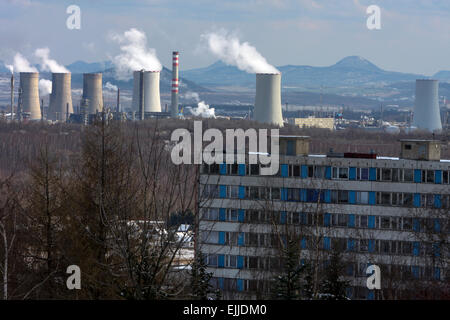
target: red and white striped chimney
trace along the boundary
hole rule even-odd
[[[178,103],[179,81],[178,77],[179,57],[179,52],[174,50],[173,54],[173,58],[172,79],[172,85],[171,106],[171,116],[173,117],[177,117],[178,115]]]

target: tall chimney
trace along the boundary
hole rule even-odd
[[[52,92],[50,96],[50,103],[49,108],[47,114],[47,119],[51,120],[64,121],[68,118],[70,114],[74,112],[73,109],[71,91],[71,73],[52,73]],[[67,104],[70,106],[67,108]]]
[[[39,77],[39,72],[20,72],[21,103],[22,102],[21,108],[21,112],[30,114],[29,119],[33,120],[37,120],[41,119],[41,114],[39,98],[39,91],[38,87]]]
[[[116,111],[117,115],[120,111],[120,88],[118,88],[117,93],[117,102],[116,109],[117,107]]]
[[[145,117],[145,109],[144,111],[145,105],[144,107],[145,101],[145,94],[144,89],[145,81],[144,74],[144,70],[143,70],[139,72],[139,113],[141,122]]]
[[[10,117],[11,121],[13,119],[14,107],[14,73],[12,73],[11,76],[11,113]]]
[[[256,75],[256,90],[254,114],[254,120],[264,123],[269,123],[277,125],[281,127],[283,126],[282,110],[281,105],[281,73],[273,74],[266,74],[260,73]]]
[[[132,102],[132,110],[140,112],[140,104],[141,72],[143,79],[143,85],[144,107],[144,112],[161,112],[160,91],[160,71],[134,71],[133,75],[134,79],[133,95]]]
[[[171,116],[173,117],[177,117],[178,115],[178,109],[179,91],[178,93],[179,85],[178,71],[179,67],[179,52],[174,50],[173,54],[173,58],[172,79],[172,83],[171,104]]]
[[[83,76],[83,94],[82,99],[88,99],[89,103],[88,102],[88,107],[87,114],[95,114],[99,112],[103,111],[103,104],[102,81],[102,73],[84,73]]]

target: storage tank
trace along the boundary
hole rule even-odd
[[[83,92],[82,99],[86,99],[89,101],[87,111],[88,114],[94,114],[103,110],[103,105],[102,82],[102,73],[84,73],[83,76]]]
[[[27,113],[30,115],[29,119],[33,120],[37,120],[41,119],[41,111],[39,99],[39,72],[20,72],[20,82],[21,94],[20,98],[22,103],[21,108],[21,113]]]
[[[73,113],[73,109],[71,91],[71,73],[52,73],[52,92],[50,96],[50,103],[48,112],[47,119],[51,120],[55,120],[64,121]]]
[[[413,126],[417,127],[417,128],[430,131],[441,130],[442,126],[440,114],[438,88],[439,84],[438,80],[418,79],[416,81],[414,115]]]
[[[264,123],[269,123],[277,125],[281,127],[283,126],[282,110],[281,105],[281,73],[258,73],[256,76],[256,90],[254,114],[254,120]]]
[[[143,75],[144,107],[144,112],[161,112],[160,93],[160,71],[143,71]],[[139,111],[139,106],[140,96],[139,92],[140,84],[140,71],[134,71],[133,76],[134,80],[133,84],[133,88],[132,107],[133,111]]]

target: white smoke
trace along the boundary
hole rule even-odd
[[[187,99],[192,99],[196,101],[197,103],[200,102],[200,98],[198,93],[190,91],[186,92],[183,96],[182,94],[182,98]]]
[[[40,96],[43,96],[50,95],[52,91],[52,81],[44,79],[40,79],[39,82],[39,92]]]
[[[50,52],[49,48],[39,48],[35,50],[35,56],[39,58],[42,71],[47,71],[55,73],[69,73],[70,71],[66,69],[63,65],[58,64],[55,60],[51,59],[50,58]]]
[[[236,36],[229,34],[225,31],[218,33],[208,33],[201,36],[207,43],[208,49],[217,57],[227,64],[235,66],[244,71],[250,73],[280,73],[277,69],[268,63],[264,57],[252,46],[247,42],[241,43]]]
[[[109,82],[107,82],[104,87],[108,90],[113,91],[117,91],[118,89],[118,87],[117,86],[112,84]]]
[[[4,63],[4,66],[9,69],[10,73],[13,74],[14,72],[14,67],[15,66],[11,65]]]
[[[192,115],[196,116],[200,116],[204,118],[215,118],[215,108],[209,108],[209,104],[208,106],[204,101],[200,101],[197,106],[197,108],[187,107],[187,108]]]
[[[14,55],[13,65],[6,65],[10,71],[23,72],[38,72],[38,71],[35,67],[31,66],[28,60],[23,56],[19,53],[16,53],[15,57]]]
[[[162,66],[156,55],[156,50],[152,48],[147,48],[147,38],[144,32],[134,28],[131,28],[122,35],[118,34],[113,34],[110,38],[120,44],[121,53],[113,58],[113,62],[115,66],[116,75],[117,79],[124,80],[129,80],[132,76],[132,72],[138,70],[157,71],[161,71]]]

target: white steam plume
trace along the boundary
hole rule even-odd
[[[120,45],[121,53],[113,58],[113,62],[115,66],[116,78],[122,80],[129,80],[132,76],[132,72],[143,69],[147,71],[161,71],[162,66],[156,55],[156,50],[152,48],[147,48],[147,38],[144,32],[134,28],[132,28],[122,34],[113,34],[111,38]]]
[[[192,99],[196,101],[197,103],[200,102],[200,98],[198,93],[190,91],[186,92],[183,96],[182,94],[182,98],[187,99]]]
[[[50,52],[49,48],[39,48],[35,50],[35,56],[39,58],[42,71],[47,71],[55,73],[69,73],[70,71],[66,69],[63,65],[58,64],[55,60],[51,59],[50,58]]]
[[[197,106],[197,108],[187,107],[191,114],[195,116],[200,116],[204,118],[215,118],[215,108],[209,108],[209,104],[208,106],[204,101],[200,101]]]
[[[11,71],[15,70],[17,72],[38,72],[38,71],[35,67],[31,66],[28,60],[19,53],[17,53],[14,57],[13,65],[6,65],[10,70]]]
[[[109,82],[107,82],[104,87],[108,90],[113,91],[117,91],[118,89],[118,87],[117,86],[112,84]]]
[[[52,90],[52,81],[44,79],[40,79],[39,82],[39,92],[40,96],[45,96],[51,94]]]
[[[9,69],[10,73],[13,74],[14,72],[14,67],[15,66],[11,65],[4,63],[5,67]]]
[[[236,36],[229,34],[225,31],[218,33],[211,33],[203,34],[201,37],[206,41],[208,49],[217,57],[227,64],[235,66],[244,71],[251,73],[280,73],[276,68],[269,64],[263,56],[252,46],[247,42],[241,43]]]

